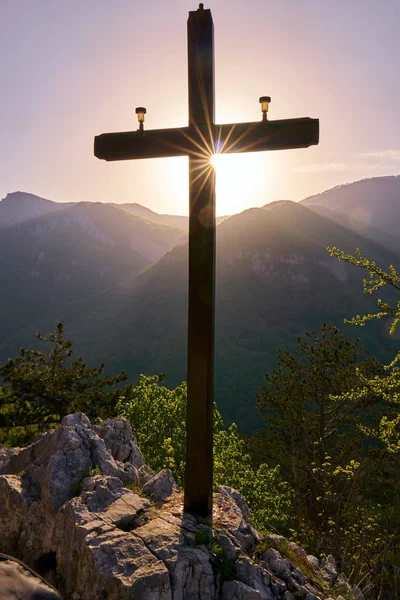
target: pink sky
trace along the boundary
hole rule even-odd
[[[0,7],[0,126],[0,198],[19,189],[58,201],[138,202],[158,212],[187,214],[187,159],[172,159],[108,163],[93,158],[93,137],[98,133],[136,129],[135,106],[147,106],[147,128],[172,127],[187,124],[186,20],[189,10],[195,10],[199,4],[182,0],[168,2],[153,0],[34,0],[2,0]],[[271,95],[270,119],[310,116],[320,119],[321,144],[311,149],[226,157],[217,168],[217,214],[227,214],[279,199],[298,200],[338,184],[368,177],[400,173],[400,82],[400,52],[397,29],[400,18],[400,2],[393,0],[214,0],[204,6],[213,10],[216,44],[216,122],[252,121],[260,119],[259,95]]]

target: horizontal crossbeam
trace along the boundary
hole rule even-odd
[[[208,126],[112,133],[106,133],[95,137],[94,148],[94,153],[97,158],[109,161],[169,157],[190,156],[200,158],[206,158],[215,153],[234,153],[305,148],[319,143],[319,119],[301,118],[247,123],[215,125]]]

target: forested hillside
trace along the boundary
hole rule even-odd
[[[349,252],[358,247],[370,257],[382,264],[391,264],[397,259],[390,251],[355,232],[298,204],[289,201],[273,203],[258,209],[251,209],[224,221],[218,228],[217,251],[216,345],[215,383],[216,401],[227,423],[237,421],[243,431],[251,431],[257,426],[255,394],[262,382],[263,374],[276,364],[277,348],[293,348],[297,337],[307,331],[318,330],[322,321],[342,327],[344,317],[371,309],[371,300],[360,292],[360,276],[353,268],[330,257],[325,249],[329,245],[335,245]],[[63,320],[67,334],[75,341],[78,351],[96,361],[106,360],[112,372],[126,371],[133,382],[141,374],[166,373],[168,385],[176,385],[186,377],[187,247],[183,245],[168,252],[160,261],[137,276],[126,277],[117,285],[90,298],[52,311],[29,328],[7,339],[0,349],[2,360],[14,354],[21,346],[34,343],[34,332],[51,330],[57,319]],[[354,337],[360,333],[367,352],[374,353],[385,360],[392,356],[395,343],[387,335],[380,335],[380,324],[376,328],[348,333]]]

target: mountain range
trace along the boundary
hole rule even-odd
[[[4,293],[0,295],[0,339],[6,339],[17,330],[30,324],[53,310],[58,310],[72,302],[89,297],[114,285],[125,278],[134,276],[144,268],[155,262],[171,248],[186,241],[186,235],[182,230],[143,220],[107,204],[86,202],[66,204],[61,204],[27,194],[15,193],[7,196],[0,204],[0,279]]]
[[[362,293],[362,272],[329,256],[325,247],[333,245],[352,253],[357,248],[384,267],[398,262],[398,253],[400,213],[396,214],[395,188],[400,201],[400,177],[371,179],[333,189],[298,203],[287,201],[274,202],[224,219],[217,229],[216,353],[215,368],[215,398],[226,422],[236,421],[244,432],[256,428],[255,393],[263,383],[263,375],[276,364],[278,348],[294,348],[297,336],[319,328],[324,321],[337,325],[351,337],[360,336],[367,351],[389,361],[397,349],[396,340],[390,339],[382,323],[361,329],[343,325],[343,319],[374,308],[374,299]],[[93,364],[104,361],[111,372],[125,369],[134,381],[140,373],[167,373],[167,384],[174,385],[185,379],[186,363],[187,265],[187,237],[182,229],[168,227],[162,219],[150,221],[151,211],[139,205],[112,205],[80,203],[59,208],[15,224],[7,224],[0,232],[0,279],[6,291],[0,305],[0,325],[2,333],[0,361],[12,356],[23,346],[33,346],[35,331],[47,332],[53,329],[57,319],[63,319],[67,336],[74,341],[78,352]],[[0,202],[0,223],[8,223],[4,204]],[[11,211],[10,194],[6,199]],[[372,215],[367,224],[364,216]],[[126,206],[136,207],[128,212]]]
[[[315,206],[327,208],[344,215],[348,226],[357,227],[361,230],[369,226],[388,233],[398,238],[399,234],[400,214],[400,176],[388,176],[371,178],[348,184],[340,185],[319,194],[304,199],[301,203],[311,207]]]

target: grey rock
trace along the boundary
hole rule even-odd
[[[131,534],[113,530],[99,535],[95,532],[89,533],[86,539],[86,545],[96,568],[92,574],[92,579],[88,582],[84,570],[77,574],[77,591],[87,600],[99,598],[104,591],[108,591],[108,598],[148,600],[150,598],[156,600],[171,600],[172,596],[170,586],[168,571],[164,564],[149,551],[140,539]],[[110,581],[110,573],[114,574],[113,581]]]
[[[16,454],[22,449],[18,448],[15,448],[11,449],[7,448],[1,444],[0,445],[0,474],[4,468],[5,471],[5,467],[9,460],[11,456],[11,455]]]
[[[143,486],[143,490],[145,494],[153,498],[154,500],[163,501],[170,497],[174,492],[179,492],[179,488],[176,483],[173,477],[172,473],[170,469],[163,469],[151,479]]]
[[[183,514],[183,498],[168,468],[155,475],[144,462],[127,420],[115,419],[93,426],[85,415],[79,413],[65,417],[57,429],[38,436],[28,448],[8,450],[0,446],[0,468],[7,474],[0,475],[0,552],[14,553],[20,558],[31,564],[49,554],[54,555],[57,576],[62,583],[61,594],[73,600],[98,600],[106,596],[110,600],[226,600],[293,600],[293,593],[307,600],[318,598],[321,592],[309,583],[303,573],[273,548],[266,551],[258,565],[245,553],[252,553],[257,542],[270,540],[271,546],[288,542],[280,536],[271,535],[264,538],[252,527],[248,507],[241,495],[231,488],[221,486],[214,495],[212,528],[198,523],[192,515]],[[211,530],[226,559],[232,562],[235,581],[221,581],[216,555],[208,545],[195,545],[200,530]],[[328,557],[320,567],[316,557],[311,557],[316,567],[329,578],[336,568],[332,557]],[[291,549],[300,555],[305,553],[300,547],[292,544]],[[349,585],[341,575],[338,579],[347,590]],[[156,503],[143,496],[138,487]]]
[[[254,551],[256,540],[253,535],[249,532],[243,532],[239,530],[234,533],[234,535],[242,551],[250,554]]]
[[[89,480],[81,495],[81,500],[91,513],[103,513],[98,517],[106,523],[116,524],[117,526],[125,531],[129,530],[138,513],[143,511],[149,507],[149,502],[145,499],[131,492],[122,486],[122,483],[120,479],[104,476],[98,476]]]
[[[313,567],[318,569],[320,565],[318,558],[312,555],[307,555],[306,557],[308,561]]]
[[[242,495],[234,489],[227,486],[217,486],[216,491],[220,493],[228,496],[233,499],[233,500],[242,512],[243,517],[248,524],[251,524],[251,516],[249,508]]]
[[[36,456],[35,450],[37,450],[42,447],[41,442],[52,436],[53,432],[47,432],[49,433],[39,436],[32,444],[25,448],[16,448],[10,449],[7,453],[7,458],[0,467],[0,474],[20,474],[25,471],[30,464],[35,460]]]
[[[322,559],[320,565],[321,565],[321,569],[319,573],[322,579],[329,585],[335,584],[338,578],[338,575],[336,567],[336,561],[332,555],[328,555],[326,558]]]
[[[364,595],[358,586],[353,589],[353,595],[355,596],[356,600],[364,600]]]
[[[45,581],[20,561],[3,554],[0,557],[0,598],[4,600],[62,600],[60,595]]]
[[[290,591],[295,592],[299,589],[300,585],[299,584],[296,580],[290,573],[291,572],[286,572],[281,575],[282,580],[286,583],[287,586]]]
[[[271,588],[275,597],[277,598],[281,598],[287,590],[286,584],[281,580],[277,578],[272,581],[271,582]]]
[[[305,590],[306,589],[308,593],[313,594],[317,596],[319,596],[320,592],[314,585],[308,582],[308,583],[304,585]]]
[[[306,584],[308,580],[306,576],[303,573],[300,568],[296,567],[293,572],[293,576],[300,585],[302,585]]]
[[[308,593],[306,597],[305,596],[305,600],[321,600],[321,597],[319,596],[317,596],[311,593]]]
[[[224,582],[222,589],[222,600],[261,600],[264,598],[259,591],[252,588],[242,582],[233,580],[235,581],[230,581]]]
[[[336,562],[335,558],[331,555],[328,555],[327,557],[321,560],[321,567],[323,567],[327,565],[329,565],[336,570]]]
[[[242,555],[236,563],[235,568],[237,580],[249,585],[260,593],[263,600],[272,600],[273,596],[272,589],[273,582],[271,580],[270,574],[263,568],[259,565],[255,565],[247,556]],[[285,590],[286,588],[285,584],[281,582]]]
[[[269,548],[264,554],[262,559],[268,563],[271,561],[281,561],[284,559],[283,558],[279,551],[273,548]]]
[[[10,455],[7,462],[2,466],[2,472],[17,474],[23,472],[29,478],[31,485],[41,490],[41,500],[47,504],[49,510],[56,511],[69,499],[91,468],[97,466],[102,473],[119,478],[126,483],[139,481],[134,465],[130,463],[124,464],[116,461],[106,448],[104,440],[98,436],[87,417],[81,413],[74,414],[66,416],[58,428],[39,437],[29,446]]]
[[[284,579],[290,575],[291,569],[293,569],[293,565],[289,559],[283,559],[282,555],[276,549],[270,548],[265,552],[263,556],[263,560],[268,564],[269,568],[274,574],[283,579]]]
[[[297,554],[302,556],[307,557],[307,554],[305,550],[295,543],[293,542],[288,542],[288,548]]]
[[[283,561],[284,569],[287,570],[291,571],[294,570],[294,566],[291,560],[287,558],[284,558]]]
[[[155,475],[148,465],[143,465],[137,470],[138,482],[140,487],[142,487]]]
[[[348,582],[346,577],[346,580],[341,576],[338,580],[335,586],[335,588],[338,594],[346,596],[346,595],[350,595],[352,592],[352,588],[350,584]]]
[[[25,495],[21,478],[14,475],[4,475],[0,477],[0,536],[1,544],[0,551],[6,554],[14,555],[14,549],[18,547],[22,531],[25,525],[24,516],[29,512],[29,503]]]
[[[104,440],[106,448],[112,455],[116,461],[124,462],[129,461],[137,470],[145,465],[144,457],[138,447],[136,440],[133,436],[130,424],[128,420],[123,417],[118,419],[108,419],[103,423],[94,427],[97,434]]]
[[[198,548],[183,548],[178,552],[175,565],[172,576],[173,600],[214,600],[216,592],[214,581],[214,575],[209,555],[205,550],[200,547]]]
[[[67,415],[62,419],[61,424],[63,426],[69,426],[73,427],[77,425],[80,425],[86,427],[90,427],[91,424],[89,419],[84,413],[78,412],[76,413]]]
[[[228,561],[236,561],[241,551],[241,548],[233,543],[231,539],[225,533],[220,533],[216,535],[215,534],[214,538],[217,544],[223,549],[225,556]]]

